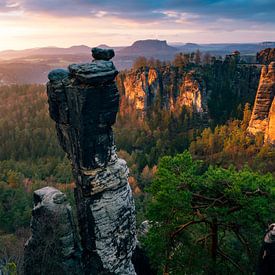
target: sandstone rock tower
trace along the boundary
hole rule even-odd
[[[248,133],[249,132],[254,135],[259,132],[264,133],[265,137],[265,141],[271,143],[275,143],[275,101],[274,97],[275,93],[275,62],[271,62],[268,66],[263,65],[259,84],[257,93],[251,118],[248,129]]]
[[[92,52],[94,59],[91,63],[83,64],[73,64],[68,67],[68,71],[59,69],[49,73],[49,81],[47,87],[50,115],[56,123],[56,128],[59,141],[63,149],[67,154],[72,164],[73,174],[76,182],[75,195],[80,233],[83,252],[82,256],[85,274],[135,274],[131,259],[136,242],[135,229],[135,209],[131,191],[128,181],[128,169],[125,161],[117,157],[114,142],[112,126],[115,122],[119,104],[119,94],[114,80],[118,72],[110,60],[114,55],[114,51],[93,48]]]
[[[32,213],[31,229],[32,235],[25,245],[24,262],[24,274],[33,275],[39,274],[43,275],[50,274],[72,274],[79,275],[83,274],[83,268],[81,262],[81,251],[73,218],[72,210],[64,194],[55,188],[49,187],[45,187],[34,192],[34,207]]]

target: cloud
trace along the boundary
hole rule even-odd
[[[0,0],[0,12],[3,13],[8,13],[13,12],[18,10],[20,5],[19,3],[15,1],[5,0]]]
[[[36,33],[44,33],[48,25],[51,29],[47,38],[51,36],[54,28],[56,32],[65,33],[64,28],[71,33],[71,37],[76,37],[75,33],[85,30],[88,34],[83,35],[85,42],[90,33],[93,38],[102,34],[108,36],[118,43],[122,43],[116,36],[123,36],[125,41],[133,41],[137,39],[152,38],[166,39],[174,41],[204,41],[223,41],[227,40],[238,41],[259,41],[264,39],[275,40],[275,17],[274,0],[137,0],[129,0],[125,1],[117,0],[49,0],[45,1],[31,0],[0,0],[0,21],[5,15],[21,15],[22,25],[24,20],[37,20],[36,23],[30,22],[29,27],[35,26],[40,29]],[[72,31],[78,25],[78,31]],[[13,23],[17,20],[10,19]]]
[[[8,12],[12,9],[21,8],[28,12],[41,12],[61,16],[75,16],[88,17],[92,15],[98,15],[103,17],[109,15],[127,19],[135,20],[141,22],[151,20],[150,21],[171,19],[171,12],[180,13],[189,13],[203,18],[206,17],[209,21],[213,21],[219,18],[226,18],[238,20],[245,20],[259,22],[267,22],[275,24],[275,17],[274,0],[150,0],[129,0],[125,1],[117,0],[81,0],[77,1],[73,0],[49,0],[45,1],[29,0],[19,0],[15,2],[4,0],[0,0],[0,11],[4,11]],[[155,11],[170,11],[170,14],[167,14]]]

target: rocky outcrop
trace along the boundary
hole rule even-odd
[[[126,75],[123,81],[123,90],[127,99],[132,102],[137,110],[146,111],[154,103],[157,98],[161,99],[162,106],[172,110],[178,107],[182,108],[184,106],[191,108],[196,112],[201,113],[207,113],[207,100],[206,87],[205,83],[198,73],[194,69],[185,74],[179,74],[177,68],[171,67],[167,67],[163,72],[155,68],[142,68],[135,71],[134,70],[127,74]]]
[[[96,50],[92,51],[95,60],[89,64],[70,65],[68,71],[52,71],[49,75],[50,81],[47,85],[50,113],[51,118],[56,122],[56,128],[60,144],[72,162],[73,172],[76,182],[75,194],[83,254],[85,274],[135,274],[131,259],[136,244],[135,227],[135,209],[131,191],[128,181],[128,169],[125,161],[117,157],[115,147],[112,126],[115,122],[119,104],[119,94],[114,80],[118,72],[109,58],[113,55],[109,50]]]
[[[32,275],[43,274],[83,274],[83,271],[81,263],[81,252],[77,236],[76,229],[73,219],[72,210],[67,200],[65,195],[56,189],[51,187],[45,187],[34,192],[34,207],[32,212],[31,231],[32,235],[26,244],[24,258],[24,274]]]
[[[92,49],[92,54],[95,59],[99,60],[103,60],[108,61],[112,59],[115,55],[114,50],[109,48],[102,49],[97,47],[93,48]]]
[[[179,89],[180,93],[178,97],[176,98],[175,103],[179,105],[181,107],[185,106],[191,108],[196,112],[198,113],[202,113],[207,112],[207,99],[206,86],[202,78],[198,76],[194,70],[192,70],[186,74],[181,85]]]
[[[256,58],[259,63],[262,64],[268,65],[271,62],[275,62],[275,48],[268,48],[263,50],[259,52],[258,51]]]
[[[142,111],[146,110],[151,104],[151,103],[155,98],[160,88],[159,74],[156,69],[150,69],[146,70],[139,70],[136,72],[134,71],[126,75],[126,77],[123,83],[125,92],[125,95],[127,99],[134,103],[135,108]]]
[[[269,111],[268,122],[267,127],[265,133],[265,141],[269,143],[275,144],[275,101],[273,98],[273,101]]]
[[[248,129],[248,133],[249,132],[254,135],[258,133],[263,133],[265,136],[265,140],[271,143],[275,143],[274,119],[275,113],[274,107],[275,103],[274,104],[275,86],[275,62],[271,62],[268,66],[264,65],[262,69],[260,80],[256,97],[252,114]]]

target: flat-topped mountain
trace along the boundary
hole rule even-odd
[[[162,40],[155,40],[150,39],[146,40],[139,40],[135,42],[130,46],[123,49],[118,52],[118,55],[131,55],[142,56],[169,55],[174,54],[179,50],[176,48],[168,45],[166,40],[160,41]]]

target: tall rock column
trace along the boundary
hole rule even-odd
[[[135,274],[131,259],[136,244],[135,227],[135,209],[131,191],[128,181],[128,169],[125,161],[117,157],[114,141],[112,126],[115,122],[119,106],[119,94],[114,80],[118,72],[110,60],[114,55],[114,51],[92,48],[94,60],[87,64],[71,64],[67,70],[58,69],[49,73],[49,81],[47,87],[50,115],[56,123],[56,129],[60,144],[71,160],[73,173],[76,183],[75,194],[83,253],[83,260],[85,268],[85,274]]]
[[[249,132],[254,135],[259,132],[265,134],[265,140],[271,143],[275,143],[274,117],[275,115],[275,98],[274,100],[275,92],[275,62],[271,62],[268,66],[263,65],[259,84],[258,88],[251,118],[248,129]]]

